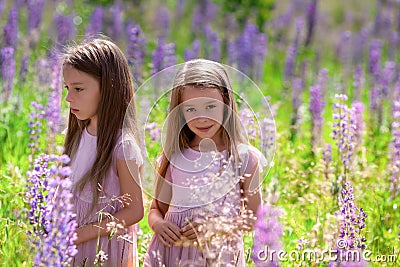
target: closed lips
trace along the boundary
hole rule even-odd
[[[196,127],[200,130],[206,130],[212,127],[213,126],[210,126],[206,127]]]

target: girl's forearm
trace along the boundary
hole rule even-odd
[[[98,222],[93,222],[83,226],[79,227],[76,231],[78,237],[75,241],[75,245],[100,237],[107,236],[114,232],[120,227],[125,228],[137,223],[143,218],[143,210],[138,211],[132,209],[128,208],[124,208],[113,215],[112,218],[107,217]],[[115,222],[116,226],[114,227],[106,226],[111,222]]]
[[[153,226],[153,225],[159,221],[163,220],[164,218],[160,211],[157,209],[151,209],[149,212],[148,219],[148,223],[150,228],[154,231]]]

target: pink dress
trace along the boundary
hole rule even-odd
[[[112,164],[109,173],[104,182],[102,187],[105,197],[99,198],[98,205],[90,215],[86,216],[91,206],[92,200],[92,189],[87,185],[82,192],[74,195],[74,202],[77,216],[76,219],[79,227],[92,222],[97,222],[109,214],[114,214],[123,208],[117,198],[120,194],[120,185],[116,167],[116,158],[120,158],[128,160],[135,160],[137,165],[143,165],[143,160],[140,150],[134,139],[125,135],[124,139],[121,134],[114,149]],[[95,266],[96,255],[101,251],[108,257],[100,266],[120,267],[118,266],[136,266],[137,258],[137,254],[136,243],[137,239],[135,225],[125,229],[123,237],[115,235],[111,238],[107,236],[90,240],[77,246],[78,254],[74,257],[73,266]],[[94,162],[96,155],[96,143],[97,137],[89,134],[85,128],[82,134],[80,143],[76,154],[71,164],[72,172],[72,177],[74,184],[87,172]]]
[[[178,155],[173,155],[170,160],[170,164],[165,178],[172,183],[172,199],[164,219],[174,223],[181,228],[187,225],[188,220],[192,221],[197,218],[202,218],[220,224],[225,229],[229,229],[229,221],[240,214],[241,202],[240,184],[237,175],[233,175],[233,168],[225,161],[226,151],[220,153],[210,152],[201,152],[188,148]],[[148,267],[201,266],[212,266],[216,263],[221,264],[216,266],[245,266],[244,247],[241,235],[223,236],[211,236],[209,241],[201,246],[193,244],[175,244],[170,247],[164,246],[154,234],[148,248],[145,258],[144,266]],[[249,146],[242,145],[243,149],[239,151],[241,160],[246,166],[244,174],[253,168],[258,160],[258,153],[248,153]],[[220,171],[222,166],[224,171]],[[227,223],[224,227],[223,222]]]

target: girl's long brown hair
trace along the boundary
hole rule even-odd
[[[196,59],[184,63],[183,66],[176,75],[171,95],[169,110],[169,115],[167,119],[166,133],[164,150],[161,156],[161,161],[157,172],[157,176],[155,195],[157,205],[161,202],[168,204],[168,200],[163,200],[162,193],[162,189],[165,184],[165,176],[170,163],[169,160],[174,153],[180,152],[189,147],[189,143],[195,136],[186,124],[185,119],[179,105],[182,103],[182,94],[186,87],[192,87],[201,89],[208,88],[214,88],[218,89],[223,99],[225,105],[222,126],[222,137],[227,153],[227,158],[232,156],[235,162],[239,162],[239,158],[237,148],[240,143],[246,143],[241,130],[240,122],[237,116],[237,107],[232,89],[227,73],[221,64],[213,61],[202,59]]]
[[[74,189],[80,191],[87,185],[92,186],[93,196],[92,205],[88,215],[93,211],[97,204],[100,196],[100,189],[110,169],[112,161],[114,147],[123,127],[125,114],[128,113],[130,117],[129,125],[125,124],[125,130],[134,135],[136,140],[138,135],[136,120],[135,107],[134,102],[130,103],[133,97],[133,81],[127,61],[121,50],[112,42],[108,40],[96,38],[85,42],[81,44],[68,49],[63,59],[63,65],[69,65],[96,78],[100,83],[100,99],[97,114],[97,148],[96,157],[92,167],[89,170],[75,186]],[[69,115],[68,126],[64,145],[65,153],[73,159],[79,144],[83,130],[88,125],[90,120],[81,121],[74,116],[71,112]]]

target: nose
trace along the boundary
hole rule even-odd
[[[210,118],[204,114],[200,114],[194,118],[198,121],[199,121],[203,122],[208,120]]]
[[[65,99],[67,102],[71,102],[72,100],[71,94],[69,90],[68,89],[67,94]]]

